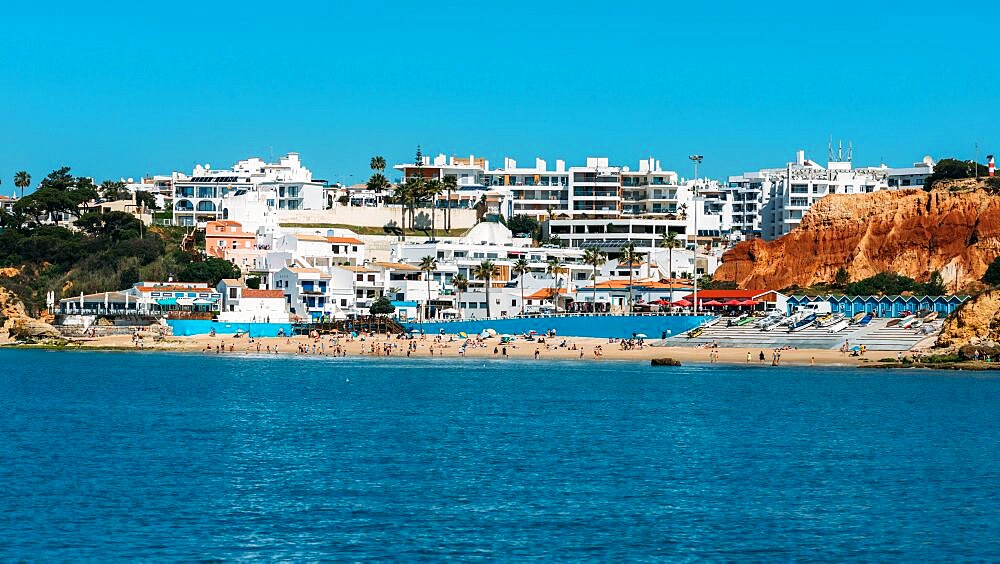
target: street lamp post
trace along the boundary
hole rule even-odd
[[[694,196],[693,200],[694,206],[694,217],[693,224],[694,238],[693,261],[693,289],[694,307],[693,311],[696,316],[699,310],[698,293],[697,256],[698,244],[698,231],[697,222],[699,213],[698,196],[698,166],[703,160],[703,155],[690,155],[689,158],[694,164]]]

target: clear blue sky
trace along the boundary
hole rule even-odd
[[[987,152],[1000,152],[998,59],[1000,6],[987,2],[588,2],[356,2],[230,3],[226,2],[107,2],[16,2],[5,5],[0,38],[0,193],[9,193],[14,172],[26,168],[36,180],[63,163],[98,180],[190,169],[196,161],[226,168],[240,158],[297,151],[319,178],[360,180],[366,177],[369,156],[382,153],[391,162],[411,158],[417,143],[428,153],[484,155],[497,164],[506,154],[528,164],[536,156],[578,163],[591,154],[633,166],[643,155],[659,157],[664,167],[690,174],[687,154],[704,153],[704,174],[718,177],[787,162],[798,148],[825,162],[827,137],[854,141],[856,163],[907,165],[926,155],[972,158],[975,141]]]

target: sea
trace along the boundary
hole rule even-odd
[[[0,560],[58,561],[99,560],[566,560],[577,561],[1000,560],[1000,373],[705,365],[660,368],[637,362],[450,359],[346,359],[0,349]]]

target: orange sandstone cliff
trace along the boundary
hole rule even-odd
[[[1000,254],[1000,198],[981,190],[954,192],[939,190],[929,192],[909,189],[858,195],[830,195],[816,203],[802,220],[800,226],[784,236],[773,241],[753,240],[740,243],[723,255],[723,263],[713,275],[714,280],[733,281],[742,289],[779,289],[794,286],[804,287],[833,281],[838,269],[845,268],[853,282],[886,271],[896,272],[925,282],[934,270],[940,271],[946,283],[962,285],[980,279],[991,261]]]

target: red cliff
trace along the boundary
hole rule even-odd
[[[775,289],[832,282],[839,268],[847,269],[851,280],[859,280],[884,271],[896,272],[924,282],[934,270],[940,271],[947,284],[963,284],[981,278],[990,262],[1000,254],[1000,198],[981,190],[954,192],[938,190],[930,192],[910,189],[859,195],[830,195],[814,205],[796,229],[781,238],[768,242],[757,240],[742,242],[724,254],[723,263],[712,277],[717,280],[735,281],[740,288]]]

